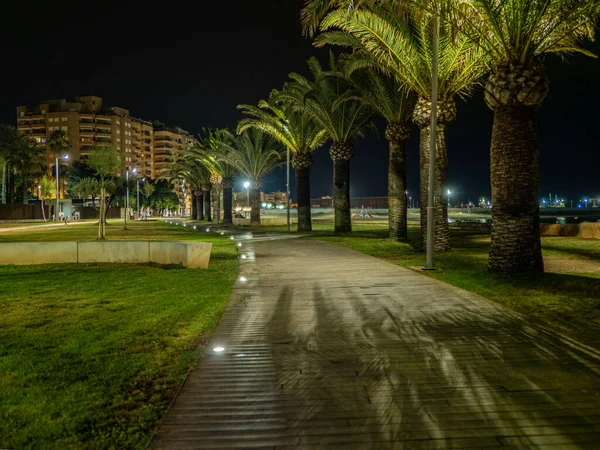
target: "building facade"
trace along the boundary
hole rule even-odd
[[[136,169],[140,174],[154,179],[160,175],[160,171],[178,156],[182,149],[189,145],[193,145],[197,142],[189,132],[177,127],[167,127],[161,124],[157,127],[151,122],[131,116],[129,110],[119,107],[108,107],[103,105],[102,98],[95,96],[76,97],[73,102],[68,102],[64,99],[43,101],[37,106],[18,106],[16,110],[17,114],[17,128],[22,132],[41,144],[45,144],[55,130],[62,130],[68,135],[70,143],[69,161],[83,161],[96,146],[109,146],[117,151],[121,157],[124,169]],[[52,165],[50,150],[47,148],[46,155],[48,166]]]
[[[68,137],[71,147],[67,164],[77,161],[84,162],[92,150],[99,146],[108,146],[116,150],[121,158],[124,170],[135,169],[139,176],[157,179],[168,164],[176,159],[184,148],[195,145],[197,141],[189,132],[177,127],[168,127],[158,122],[151,122],[131,116],[129,110],[119,107],[104,106],[102,98],[95,96],[76,97],[72,102],[62,99],[42,101],[38,106],[20,106],[16,108],[17,129],[39,143],[46,145],[46,165],[49,169],[54,163],[47,141],[55,130],[63,130]],[[180,198],[182,209],[189,210],[189,189],[176,182],[175,190]]]

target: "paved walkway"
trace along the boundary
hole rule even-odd
[[[153,449],[262,448],[356,449],[489,448],[600,448],[600,361],[597,354],[573,342],[529,325],[521,317],[480,298],[427,277],[347,249],[307,239],[270,240],[240,239],[241,275],[225,313],[209,345],[225,347],[223,354],[210,351],[198,362],[149,447]]]

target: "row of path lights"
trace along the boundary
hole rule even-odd
[[[242,242],[237,242],[236,245],[240,254],[240,259],[244,260],[248,260],[248,257],[253,255],[248,255],[248,252],[241,253],[243,252],[241,250],[243,246]],[[223,345],[220,344],[213,347],[213,352],[217,354],[224,353],[226,349]],[[246,277],[240,275],[239,280],[241,283],[245,283],[248,281]],[[252,233],[248,233],[245,237],[249,239],[253,238],[252,237]],[[169,224],[179,225],[179,222],[168,221]],[[230,239],[235,241],[236,237],[235,235],[230,235]],[[212,228],[208,227],[204,230],[207,232],[210,232]],[[225,235],[225,231],[219,231],[220,235],[223,236]],[[193,230],[197,230],[198,226],[193,224]],[[185,227],[188,225],[184,224],[182,225]]]

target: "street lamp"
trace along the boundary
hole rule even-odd
[[[448,200],[448,206],[452,205],[451,204],[451,190],[449,189],[447,190]]]
[[[248,181],[244,182],[243,186],[246,188],[247,192],[248,207],[250,207],[249,190],[250,183],[251,182]]]
[[[56,208],[55,219],[58,223],[59,218],[60,206],[60,192],[59,171],[59,159],[58,154],[55,159],[56,175],[56,188],[57,192],[56,201]],[[66,161],[69,158],[68,155],[65,155],[61,158]]]
[[[434,194],[437,145],[437,115],[438,93],[438,71],[439,49],[440,19],[438,10],[435,13],[432,41],[433,46],[432,53],[431,108],[430,135],[430,155],[429,168],[427,218],[426,261],[423,270],[435,270],[433,256],[434,236],[435,228],[434,219],[435,215]]]

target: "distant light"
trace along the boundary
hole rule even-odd
[[[215,353],[220,353],[225,351],[225,348],[223,347],[217,346],[219,347],[214,347],[213,350]]]
[[[196,224],[195,226],[194,224],[193,229],[196,230],[197,228]]]
[[[230,236],[230,239],[233,240],[234,240],[234,236]]]
[[[449,195],[451,195],[451,191],[449,188],[447,191],[448,196]]]
[[[246,181],[245,183],[244,181],[244,186],[245,188],[249,188],[250,184],[250,182]]]
[[[245,282],[248,280],[244,277],[240,277],[240,282]]]
[[[131,171],[132,173],[136,173],[137,169],[135,168],[134,167]]]
[[[64,160],[68,160],[69,158],[69,156],[68,155],[64,155],[63,158]]]
[[[243,259],[246,259],[248,257],[245,255],[241,255],[242,260]]]
[[[225,233],[223,231],[219,234],[224,235]]]
[[[241,241],[240,243],[237,244],[238,247],[241,247],[242,245]]]
[[[182,225],[185,227],[188,225],[184,224]]]
[[[210,228],[206,228],[206,232],[210,232]]]
[[[267,204],[263,202],[261,205],[264,209],[267,205]]]

